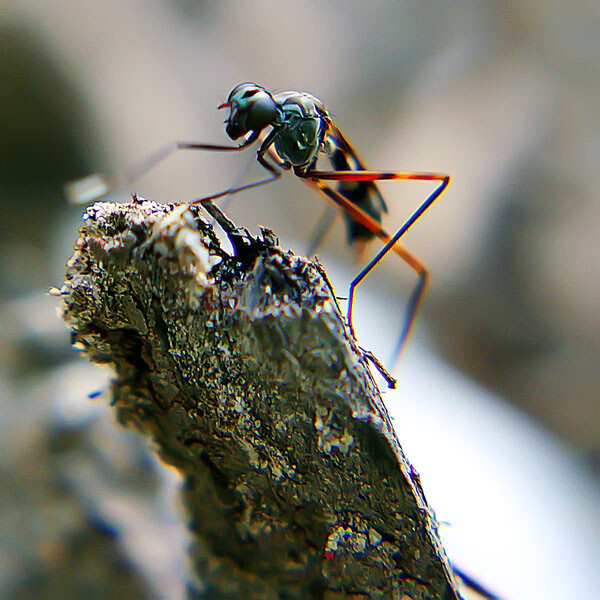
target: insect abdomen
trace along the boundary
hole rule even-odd
[[[338,186],[338,192],[356,205],[373,218],[379,223],[381,223],[381,217],[385,209],[376,187],[372,182],[357,182],[341,181]],[[366,227],[352,218],[345,210],[343,213],[347,228],[347,239],[350,246],[357,240],[361,240],[368,241],[374,238],[375,234]],[[330,156],[331,163],[334,169],[344,171],[353,170],[347,159],[346,155],[341,149],[336,148]]]

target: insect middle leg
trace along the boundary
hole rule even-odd
[[[273,129],[262,142],[257,154],[256,159],[259,164],[271,174],[265,178],[248,184],[227,189],[221,192],[200,198],[192,201],[188,204],[200,204],[207,201],[231,195],[269,183],[281,177],[281,168],[288,168],[286,164],[281,162],[271,148],[276,137],[279,133],[277,129]],[[259,134],[252,134],[245,144],[249,144],[251,140],[256,140]],[[265,157],[267,153],[273,162],[269,162]]]

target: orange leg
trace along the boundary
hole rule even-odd
[[[350,216],[366,227],[384,242],[384,246],[370,262],[352,281],[349,288],[347,317],[350,328],[353,328],[352,318],[355,289],[391,250],[397,254],[418,273],[419,279],[410,297],[397,348],[396,355],[401,352],[410,333],[428,281],[428,273],[424,264],[398,241],[442,193],[449,184],[450,179],[448,175],[433,173],[387,172],[359,170],[357,171],[337,171],[325,172],[313,171],[306,174],[307,182],[316,189],[348,212]],[[341,194],[324,183],[325,180],[334,181],[428,180],[441,182],[436,188],[394,235],[390,236],[375,219],[366,213]]]

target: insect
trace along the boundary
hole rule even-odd
[[[267,184],[279,178],[284,170],[292,170],[296,176],[341,208],[345,217],[349,244],[360,246],[378,237],[385,245],[351,282],[349,288],[347,314],[348,324],[353,332],[353,307],[356,288],[390,251],[396,252],[417,274],[418,280],[409,299],[398,343],[396,355],[401,352],[411,330],[428,281],[429,274],[424,264],[398,241],[444,191],[450,182],[449,175],[438,173],[393,172],[368,170],[352,145],[333,121],[325,105],[317,98],[306,92],[290,91],[274,94],[258,84],[246,82],[236,86],[218,109],[228,109],[225,131],[230,140],[243,140],[236,145],[225,145],[188,142],[175,142],[144,161],[128,178],[127,184],[133,181],[177,150],[197,150],[231,152],[241,151],[259,141],[256,160],[267,171],[267,177],[195,200],[192,204],[205,202]],[[381,225],[382,215],[387,212],[387,206],[375,182],[384,180],[416,180],[437,182],[437,186],[395,234],[391,236]],[[95,175],[70,185],[69,194],[78,203],[90,201],[106,193],[115,187],[105,176]],[[326,234],[331,218],[317,230],[312,245],[315,249]],[[317,161],[321,155],[327,155],[333,170],[325,171],[317,170]],[[337,182],[336,190],[329,182]]]

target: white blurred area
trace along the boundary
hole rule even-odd
[[[600,584],[599,556],[600,530],[600,485],[590,477],[584,461],[538,424],[504,399],[473,382],[435,354],[424,326],[419,328],[394,372],[399,381],[397,390],[388,390],[384,397],[405,454],[419,474],[427,498],[440,524],[439,533],[451,562],[503,599],[510,600],[553,599],[590,599],[595,597]],[[382,332],[389,332],[390,304],[367,292],[362,299],[372,307],[368,315],[362,314],[361,330],[367,347],[378,344]],[[393,337],[386,334],[386,350],[392,347]]]
[[[387,395],[387,403],[405,451],[421,475],[423,487],[440,523],[440,535],[451,561],[504,598],[512,600],[573,598],[582,599],[594,598],[599,588],[599,487],[588,479],[584,463],[558,445],[556,439],[502,399],[482,389],[417,347],[403,366],[404,376],[400,392]],[[417,366],[426,363],[428,372],[419,371]]]
[[[427,497],[440,523],[440,535],[451,562],[506,600],[594,598],[600,583],[600,485],[592,478],[583,458],[507,400],[487,390],[459,372],[438,355],[427,325],[420,323],[393,372],[398,381],[397,390],[387,390],[384,397],[399,439],[409,460],[419,473]],[[390,325],[401,317],[392,297],[365,286],[360,296],[356,325],[361,343],[390,364],[397,333]],[[329,266],[329,275],[335,283],[346,281],[351,271],[334,263]]]
[[[398,368],[399,390],[386,396],[403,447],[421,474],[426,493],[440,520],[452,523],[441,530],[452,560],[507,599],[591,599],[599,586],[599,492],[582,456],[599,456],[600,427],[597,363],[600,356],[600,282],[599,120],[600,4],[587,0],[562,8],[555,2],[374,2],[211,2],[140,0],[20,0],[0,4],[0,25],[30,37],[60,72],[85,111],[68,111],[79,152],[89,171],[120,172],[171,141],[226,142],[218,105],[238,82],[254,81],[273,90],[302,89],[321,97],[370,167],[377,169],[450,172],[454,180],[446,193],[406,236],[407,245],[427,263],[433,275],[417,330]],[[264,224],[282,237],[282,245],[301,253],[324,202],[290,175],[278,183],[238,196],[228,212],[237,223],[255,231]],[[237,179],[254,153],[241,155],[181,152],[138,182],[134,191],[154,200],[181,202],[224,189]],[[393,255],[361,286],[356,305],[357,331],[362,345],[375,351],[386,364],[400,326],[402,304],[415,278]],[[341,296],[355,269],[340,219],[320,253]],[[389,203],[388,229],[398,227],[429,191],[427,184],[389,182],[381,187]],[[57,222],[53,256],[69,256],[75,220]],[[51,275],[60,281],[62,266]],[[256,167],[248,177],[262,176]]]

